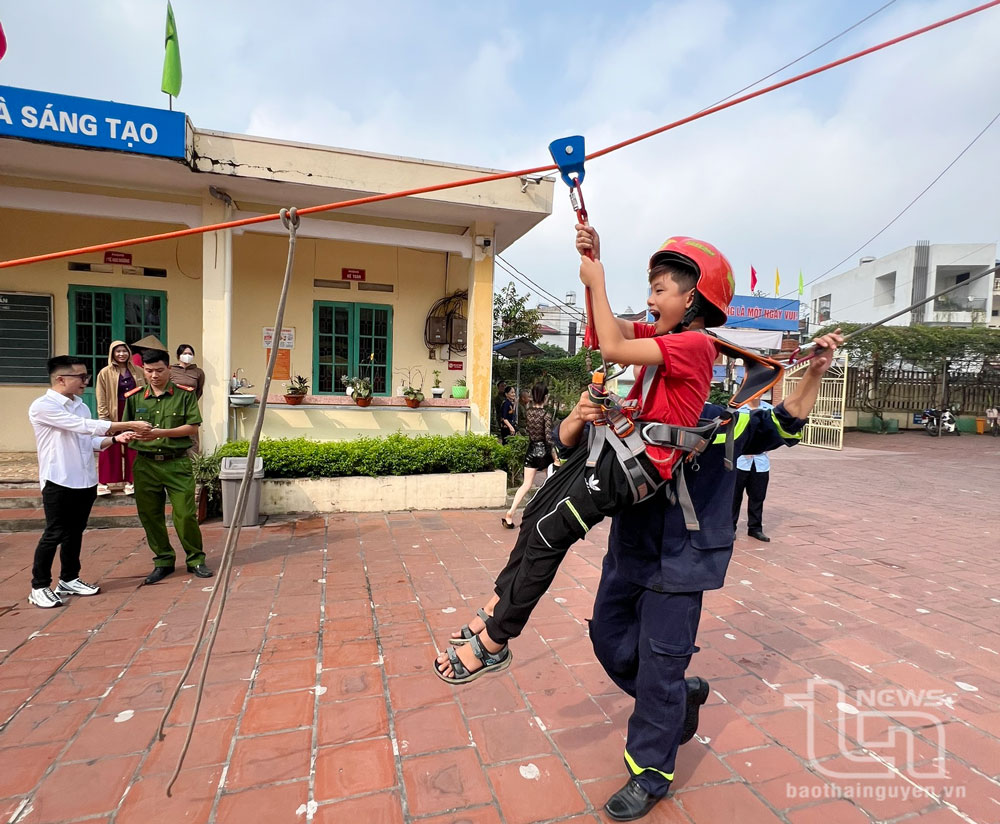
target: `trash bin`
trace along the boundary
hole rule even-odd
[[[975,421],[977,434],[985,434],[987,421],[986,417],[976,417]]]
[[[240,487],[246,468],[248,459],[244,457],[225,457],[222,461],[219,475],[222,489],[223,527],[230,527],[234,516]],[[264,477],[263,460],[257,456],[254,463],[254,470],[248,493],[246,506],[241,526],[255,526],[259,523],[260,511],[261,481]]]

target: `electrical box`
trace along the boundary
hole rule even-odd
[[[462,317],[453,316],[449,318],[449,329],[448,342],[451,346],[461,348],[465,347],[467,343],[467,319]]]
[[[438,344],[443,344],[447,342],[446,319],[443,317],[430,317],[427,321],[427,338],[429,343]]]

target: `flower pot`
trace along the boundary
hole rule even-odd
[[[365,407],[369,406],[372,402],[372,397],[359,398],[361,397],[355,397],[355,403],[360,407]]]
[[[468,386],[453,386],[451,392],[452,390],[452,398],[459,399],[464,399],[468,397]]]
[[[420,406],[420,401],[414,398],[405,398],[405,402],[408,407],[412,408],[416,408]]]
[[[442,398],[444,393],[444,387],[436,387],[431,389],[433,398]]]
[[[286,404],[291,405],[298,405],[302,404],[305,398],[305,395],[297,394],[285,394],[284,397]]]

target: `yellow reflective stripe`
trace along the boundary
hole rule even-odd
[[[583,528],[585,532],[589,531],[589,527],[587,525],[581,517],[576,509],[570,501],[566,498],[565,503],[567,507],[572,513],[578,521]]]
[[[785,439],[800,440],[802,436],[800,432],[792,434],[786,431],[782,426],[772,409],[771,416],[774,423],[780,436]]]
[[[673,781],[675,775],[666,773],[651,767],[639,767],[634,760],[625,749],[624,754],[625,761],[633,775],[638,775],[645,771],[652,771],[657,773],[669,781]]]
[[[734,425],[733,439],[739,438],[749,423],[749,413],[736,413]],[[725,443],[726,437],[726,432],[724,431],[715,436],[712,443],[717,444]]]

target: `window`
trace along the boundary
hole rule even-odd
[[[817,301],[817,315],[816,324],[822,324],[828,322],[831,317],[831,295],[827,293],[827,295],[819,297]]]
[[[86,359],[88,369],[94,376],[107,365],[110,345],[113,340],[123,340],[130,345],[148,335],[153,335],[166,342],[166,307],[167,297],[166,292],[71,285],[69,289],[70,354]],[[95,380],[84,393],[83,399],[96,415]]]
[[[392,307],[374,304],[315,301],[314,306],[314,367],[313,384],[318,395],[344,392],[342,377],[371,375],[374,395],[388,396],[391,389]]]
[[[882,306],[893,305],[895,300],[896,272],[892,272],[887,274],[876,277],[874,283],[873,306],[877,307]]]

